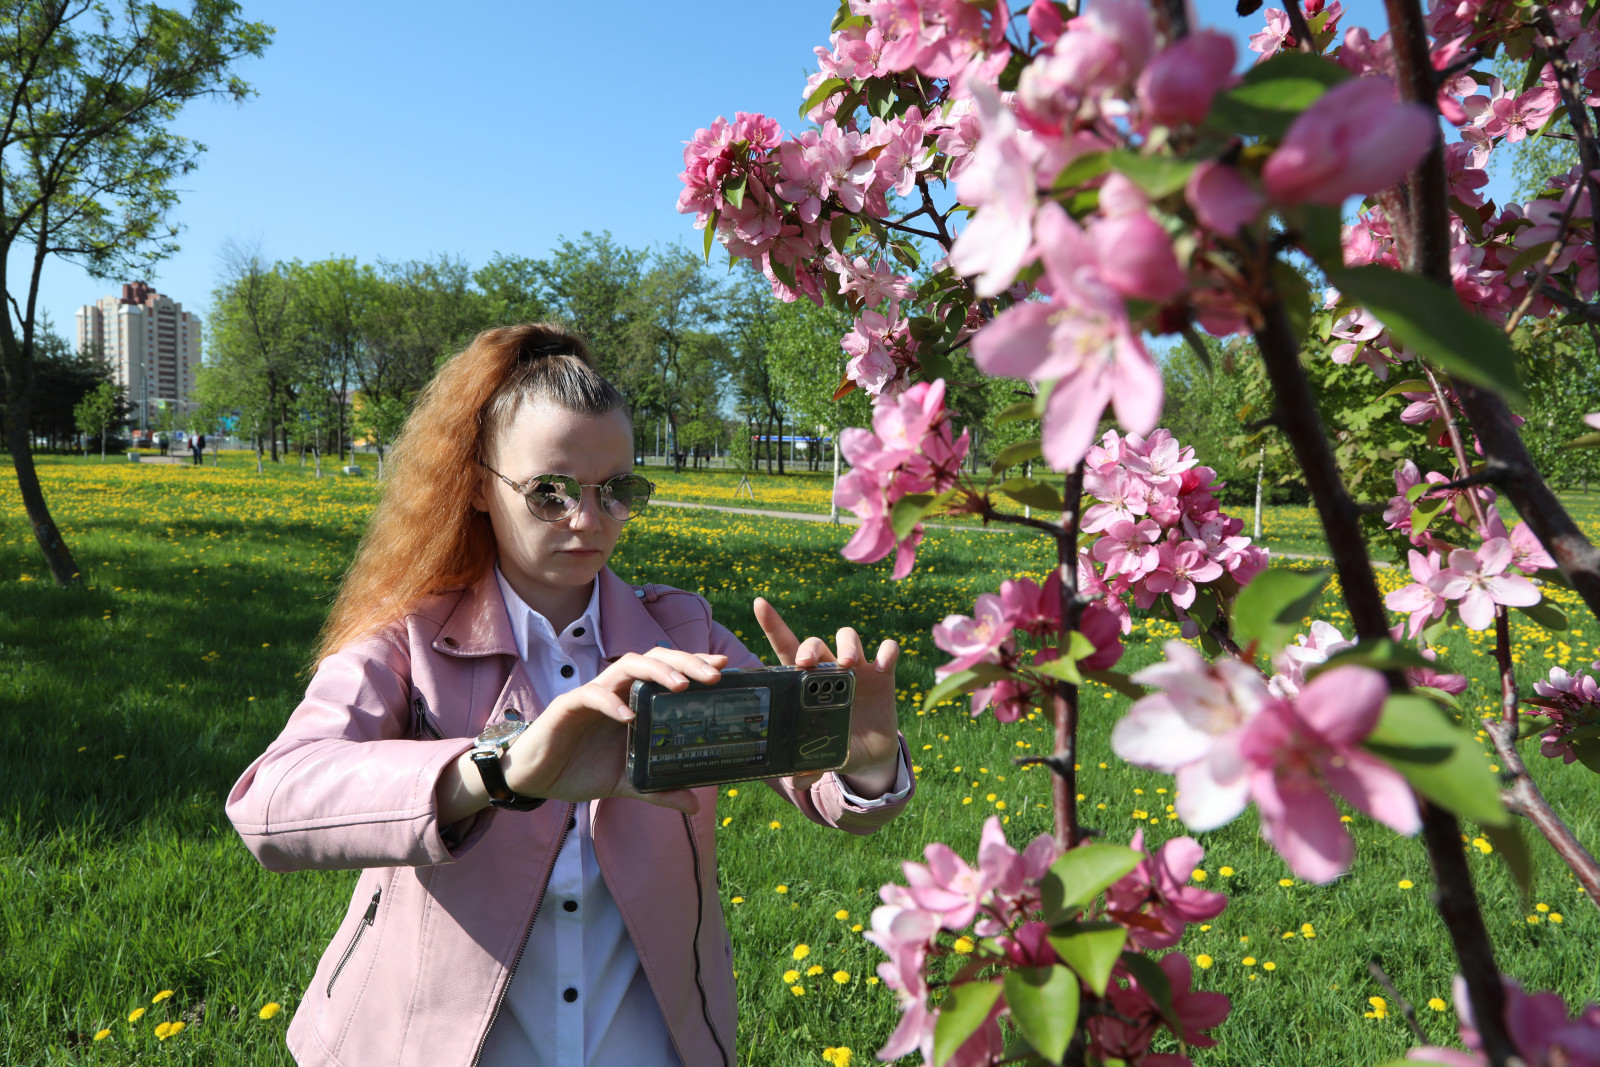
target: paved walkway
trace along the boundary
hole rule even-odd
[[[827,523],[831,521],[829,514],[775,510],[653,499],[652,506],[707,510],[744,515]],[[924,523],[925,527],[932,529],[992,533],[1015,532],[1019,527]],[[1273,551],[1272,555],[1276,558],[1326,563],[1332,563],[1330,557],[1308,554]],[[841,512],[838,523],[845,525],[858,525],[860,520],[852,514]],[[1394,564],[1380,560],[1372,560],[1373,567],[1388,568]]]

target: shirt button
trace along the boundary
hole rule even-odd
[[[578,991],[573,987],[568,987],[563,993],[563,999],[569,1003],[576,1001],[578,997]]]
[[[575,912],[578,908],[577,902],[573,900],[568,900],[563,903],[564,910],[568,912]]]
[[[573,632],[573,636],[578,637],[584,636],[585,632],[585,627],[576,627]]]
[[[569,831],[576,828],[576,820],[575,816],[571,816],[568,821],[567,828]]]
[[[560,673],[563,678],[572,678],[575,672],[575,668],[570,664],[564,664],[560,669]]]

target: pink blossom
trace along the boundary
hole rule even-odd
[[[961,200],[980,209],[950,248],[951,267],[962,276],[977,276],[973,287],[978,296],[993,297],[1004,291],[1031,257],[1033,221],[1037,199],[1033,169],[1019,140],[1015,118],[989,86],[975,85],[972,94],[980,116],[982,137],[969,165],[957,185]]]
[[[956,658],[939,668],[939,675],[944,676],[968,669],[981,662],[999,663],[998,650],[1011,638],[1013,631],[999,596],[985,592],[977,597],[974,617],[951,614],[933,628],[932,635],[935,645]]]
[[[1304,687],[1295,701],[1274,700],[1244,726],[1238,744],[1239,757],[1250,765],[1250,793],[1260,811],[1262,836],[1282,855],[1296,875],[1314,882],[1329,882],[1348,868],[1354,846],[1325,790],[1335,791],[1360,811],[1404,834],[1414,834],[1421,825],[1412,790],[1403,775],[1359,746],[1377,724],[1389,688],[1381,673],[1364,667],[1342,666],[1325,671]]]
[[[1258,64],[1283,50],[1293,38],[1290,22],[1286,11],[1275,8],[1269,8],[1265,10],[1266,28],[1248,38],[1250,49],[1259,53]]]
[[[1193,1067],[1188,1055],[1177,1053],[1149,1054],[1150,1041],[1165,1023],[1162,1014],[1150,997],[1126,971],[1119,967],[1114,974],[1128,983],[1112,982],[1106,993],[1112,1011],[1090,1016],[1087,1024],[1091,1049],[1100,1060],[1119,1060],[1142,1067]],[[1211,1047],[1217,1041],[1201,1032],[1221,1024],[1231,1011],[1231,1001],[1223,994],[1191,991],[1192,973],[1187,956],[1177,951],[1163,956],[1157,964],[1167,978],[1174,1012],[1178,1018],[1182,1042],[1189,1047]]]
[[[876,971],[885,985],[895,993],[897,1005],[904,1014],[896,1030],[879,1055],[893,1060],[920,1048],[926,1060],[931,1060],[936,1014],[927,1006],[928,988],[922,971],[928,951],[940,927],[938,915],[915,907],[902,887],[890,885],[883,888],[886,901],[892,896],[895,900],[874,909],[871,918],[872,929],[865,936],[889,956],[888,961],[879,964]]]
[[[1233,167],[1209,159],[1196,167],[1185,186],[1185,195],[1202,225],[1221,235],[1232,237],[1258,217],[1265,204],[1265,198]]]
[[[1526,993],[1513,979],[1503,978],[1505,993],[1505,1026],[1520,1061],[1530,1067],[1600,1067],[1600,1006],[1588,1004],[1574,1016],[1570,1016],[1564,997],[1555,992]],[[1455,1067],[1486,1067],[1491,1062],[1483,1050],[1470,997],[1459,974],[1454,981],[1454,997],[1462,1041],[1471,1052],[1432,1047],[1419,1047],[1408,1053],[1407,1059]]]
[[[1265,682],[1254,668],[1228,656],[1209,664],[1195,649],[1177,640],[1165,644],[1166,659],[1134,674],[1134,681],[1158,690],[1136,701],[1112,730],[1111,749],[1126,762],[1177,774],[1176,811],[1192,830],[1216,829],[1236,817],[1248,803],[1249,781],[1237,747],[1238,731],[1272,699]]]
[[[1443,599],[1459,601],[1457,608],[1464,623],[1472,630],[1486,630],[1493,622],[1497,605],[1525,607],[1538,603],[1541,598],[1539,591],[1528,579],[1517,575],[1506,576],[1502,573],[1511,563],[1513,551],[1508,539],[1494,538],[1483,543],[1476,552],[1465,549],[1453,550],[1448,557],[1449,566],[1430,579],[1429,587]]]
[[[1112,607],[1096,603],[1085,606],[1080,618],[1079,629],[1095,648],[1095,652],[1079,661],[1081,669],[1093,671],[1109,669],[1117,663],[1125,649],[1120,639],[1122,616]]]
[[[1078,462],[1093,442],[1102,412],[1111,402],[1123,427],[1142,433],[1153,430],[1162,404],[1162,375],[1134,332],[1121,298],[1100,279],[1094,252],[1082,231],[1053,200],[1040,208],[1036,229],[1043,254],[1052,301],[1015,304],[973,338],[974,361],[988,374],[1043,380],[1057,379],[1043,418],[1043,449],[1046,460],[1062,470]]]
[[[1097,501],[1084,511],[1082,529],[1086,532],[1102,532],[1117,521],[1134,521],[1148,512],[1147,494],[1150,487],[1139,477],[1123,467],[1117,466],[1106,472],[1098,470],[1086,471],[1084,481],[1085,492]]]
[[[1197,593],[1196,584],[1213,581],[1224,573],[1223,566],[1207,557],[1204,546],[1200,542],[1169,538],[1158,547],[1158,563],[1143,581],[1144,588],[1153,593],[1168,593],[1176,606],[1187,609],[1193,605]]]
[[[1159,561],[1159,551],[1154,545],[1160,535],[1160,529],[1155,522],[1145,518],[1136,524],[1125,520],[1114,522],[1094,544],[1091,551],[1094,558],[1107,564],[1107,574],[1124,574],[1131,582],[1140,579],[1156,567]]]
[[[1059,570],[1051,572],[1043,588],[1026,578],[1003,581],[998,592],[1007,624],[1036,636],[1047,636],[1059,632],[1062,623],[1061,578]]]
[[[1554,569],[1557,565],[1532,530],[1525,522],[1520,522],[1507,534],[1503,519],[1497,509],[1489,507],[1486,511],[1486,522],[1481,534],[1486,540],[1501,537],[1507,538],[1512,548],[1512,566],[1532,577],[1542,570]]]
[[[1128,924],[1130,941],[1140,949],[1148,950],[1171,947],[1180,940],[1188,924],[1206,921],[1220,914],[1227,906],[1227,896],[1189,885],[1192,873],[1203,859],[1204,850],[1192,837],[1180,836],[1169,840],[1143,858],[1135,869],[1108,889],[1106,895],[1108,913],[1114,920]],[[1145,852],[1142,829],[1135,832],[1128,846],[1135,851]]]
[[[889,318],[897,314],[899,301],[909,296],[912,291],[907,279],[893,270],[885,261],[870,266],[864,257],[857,257],[852,260],[840,256],[830,257],[829,264],[840,276],[840,294],[859,293],[864,303],[869,309],[887,301]]]
[[[1275,658],[1274,664],[1277,670],[1268,685],[1277,696],[1295,698],[1305,681],[1305,670],[1324,663],[1339,652],[1354,647],[1355,642],[1346,639],[1338,629],[1323,620],[1315,620],[1310,627],[1310,635],[1296,634],[1295,643],[1285,646]]]
[[[1215,94],[1232,80],[1236,51],[1232,37],[1213,30],[1197,30],[1157,54],[1141,74],[1138,84],[1138,98],[1146,114],[1152,121],[1164,125],[1198,125],[1205,119]]]
[[[1393,82],[1384,77],[1352,79],[1330,89],[1295,119],[1279,147],[1268,160],[1261,175],[1268,194],[1283,203],[1309,202],[1338,206],[1349,196],[1376,192],[1397,183],[1421,158],[1439,135],[1427,110],[1417,104],[1396,102]]]
[[[1410,613],[1408,636],[1415,639],[1430,622],[1442,616],[1448,609],[1447,599],[1440,595],[1434,583],[1440,572],[1438,552],[1431,552],[1426,556],[1412,548],[1407,555],[1413,582],[1386,595],[1385,604],[1390,610]]]
[[[1550,727],[1542,736],[1541,754],[1548,758],[1560,757],[1568,765],[1579,758],[1567,736],[1574,731],[1600,724],[1600,682],[1583,670],[1574,675],[1559,666],[1550,668],[1548,679],[1534,682],[1535,697],[1524,700],[1552,720]]]
[[[958,932],[968,927],[995,887],[1010,876],[1016,853],[1007,846],[999,819],[991,816],[985,823],[979,848],[979,865],[974,869],[948,846],[937,842],[927,845],[924,851],[927,865],[908,861],[903,864],[908,893],[917,906],[936,916],[945,929]]]
[[[846,374],[871,395],[876,396],[884,392],[899,375],[902,363],[908,362],[917,342],[909,337],[908,323],[897,318],[896,309],[891,306],[889,315],[870,310],[864,311],[856,320],[851,330],[841,341],[841,348],[852,357],[846,364]]]
[[[1101,279],[1121,296],[1162,304],[1173,298],[1186,287],[1186,276],[1175,255],[1171,236],[1148,214],[1141,196],[1130,210],[1100,216],[1089,223],[1088,232],[1095,246]],[[1101,191],[1102,210],[1107,206],[1108,190],[1133,189],[1132,183],[1120,174],[1112,174]]]

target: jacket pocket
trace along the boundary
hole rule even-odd
[[[419,740],[442,740],[444,735],[432,718],[429,712],[426,701],[420,694],[413,698],[412,705],[414,716],[413,738]]]
[[[382,891],[381,887],[375,889],[365,913],[360,923],[356,928],[333,971],[326,986],[325,996],[331,998],[334,987],[367,931],[375,924]]]

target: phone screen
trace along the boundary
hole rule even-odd
[[[771,690],[765,687],[707,690],[657,694],[652,701],[648,760],[652,774],[688,774],[710,768],[759,768],[769,762],[769,742]]]

